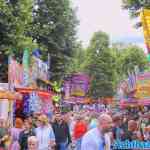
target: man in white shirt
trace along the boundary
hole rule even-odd
[[[39,127],[35,129],[35,133],[38,140],[38,150],[46,150],[50,149],[50,146],[52,146],[52,148],[55,144],[55,136],[52,128],[48,123],[48,121],[47,116],[43,115],[41,115],[38,120],[39,122]]]
[[[98,127],[91,130],[87,132],[84,136],[82,141],[81,150],[105,150],[106,145],[104,144],[106,144],[105,139],[105,134],[109,132],[112,127],[112,123],[113,124],[111,116],[110,116],[107,114],[101,114],[99,118],[98,119]],[[110,150],[109,148],[108,150]]]

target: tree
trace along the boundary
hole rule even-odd
[[[24,48],[27,47],[31,50],[35,47],[37,47],[36,43],[33,42],[32,38],[28,36],[28,33],[30,29],[30,26],[32,22],[32,16],[33,0],[22,1],[14,0],[7,1],[5,0],[1,0],[0,3],[0,49],[1,50],[0,57],[0,71],[1,69],[0,78],[1,82],[3,81],[7,82],[7,73],[8,67],[7,69],[8,63],[8,55],[11,53],[13,53],[20,62],[21,60],[21,59],[23,51]]]
[[[91,77],[92,78],[91,85],[89,93],[89,95],[95,99],[107,97],[111,97],[114,95],[115,91],[115,87],[116,71],[115,67],[116,69],[115,57],[109,47],[109,38],[107,34],[103,32],[100,31],[95,33],[94,34],[91,40],[90,45],[88,48],[87,53],[86,60],[84,66],[85,72],[87,72]]]
[[[129,12],[131,18],[133,18],[138,17],[142,8],[146,8],[149,9],[150,7],[150,1],[148,0],[122,0],[123,6],[122,4],[123,9],[127,9]],[[137,28],[142,26],[141,22],[137,22],[135,26]]]
[[[150,1],[148,0],[122,0],[123,4],[123,8],[129,10],[129,11],[131,15],[131,17],[136,17],[137,16],[139,11],[143,8],[150,8]]]
[[[76,73],[80,72],[83,72],[83,68],[84,62],[86,58],[85,56],[86,52],[83,48],[82,45],[82,43],[80,42],[76,44],[75,49],[73,53],[73,55],[69,62],[68,63],[66,69],[67,67],[66,72],[68,74]]]
[[[148,60],[145,53],[144,53],[143,49],[135,45],[130,44],[116,43],[114,44],[113,44],[111,48],[115,56],[116,60],[116,69],[118,82],[122,80],[127,78],[129,72],[133,72],[135,71],[135,67],[138,67],[140,71],[143,71],[148,70],[149,66],[148,64]]]
[[[121,54],[120,63],[118,63],[122,65],[120,66],[122,71],[122,74],[128,75],[128,71],[132,72],[132,70],[133,72],[136,65],[139,69],[139,70],[144,71],[148,66],[148,61],[145,54],[144,53],[143,49],[142,49],[137,46],[131,45],[129,46],[128,46],[124,49],[122,50]]]
[[[3,62],[7,59],[9,53],[13,53],[20,62],[22,57],[24,47],[25,48],[29,48],[31,50],[38,47],[42,49],[43,58],[46,60],[49,52],[51,56],[51,64],[52,78],[58,79],[65,74],[66,64],[72,55],[73,50],[75,49],[74,47],[76,40],[75,35],[76,31],[75,29],[77,21],[76,20],[75,13],[70,4],[70,0],[40,0],[21,0],[23,1],[15,0],[10,0],[8,1],[4,0],[0,0],[0,43],[1,55],[0,57],[2,64],[0,69],[4,69],[7,73],[6,63],[4,66]]]
[[[22,0],[24,1],[12,0],[8,1],[2,0],[0,4],[0,24],[2,28],[0,28],[1,29],[0,32],[2,33],[1,40],[1,48],[4,49],[5,49],[5,53],[9,53],[12,52],[19,57],[21,52],[25,47],[32,48],[37,46],[33,41],[31,37],[28,36],[28,34],[31,29],[32,18],[33,0],[26,0],[28,1]],[[7,52],[6,50],[7,48]]]
[[[51,57],[51,70],[52,74],[51,75],[52,79],[59,79],[63,77],[65,73],[65,65],[69,60],[72,55],[73,50],[74,50],[75,43],[76,37],[75,39],[77,21],[76,20],[75,13],[71,6],[70,0],[51,0],[39,1],[37,0],[34,8],[32,29],[30,33],[34,40],[36,40],[38,44],[44,46],[45,48],[45,55],[43,56],[47,57],[47,53],[50,53]]]

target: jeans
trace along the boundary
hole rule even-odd
[[[79,138],[76,142],[76,150],[81,150],[81,146],[82,138]]]
[[[63,143],[59,143],[59,150],[68,150],[68,146],[67,142],[61,142]]]

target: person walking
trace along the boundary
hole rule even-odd
[[[67,150],[68,148],[69,143],[71,143],[71,138],[70,133],[69,126],[65,120],[64,122],[64,120],[60,113],[56,113],[55,116],[55,120],[52,124],[52,127],[54,131],[56,142],[56,150]]]
[[[101,114],[98,119],[98,126],[95,128],[88,131],[83,137],[81,146],[81,150],[105,150],[107,146],[107,150],[110,150],[111,149],[108,145],[105,140],[105,134],[109,132],[112,128],[113,122],[111,116],[110,116],[107,114]]]
[[[19,138],[20,134],[23,130],[23,122],[21,118],[16,118],[15,125],[16,126],[10,129],[11,144],[9,150],[20,150],[20,146],[18,140],[19,142]]]
[[[76,120],[77,120],[74,128],[74,132],[73,136],[75,141],[76,141],[76,148],[77,146],[76,150],[81,150],[81,144],[83,135],[87,132],[88,128],[87,124],[86,123],[81,116],[77,116]]]
[[[48,122],[48,119],[46,115],[41,115],[38,119],[39,123],[37,124],[39,124],[38,128],[35,129],[35,134],[38,140],[38,150],[48,150],[53,147],[54,147],[55,143],[55,136],[53,130],[51,126]]]
[[[7,140],[9,139],[8,130],[6,126],[6,120],[2,117],[0,117],[0,150],[3,150],[7,148],[6,143]]]
[[[27,150],[27,146],[28,144],[27,143],[28,137],[33,136],[35,136],[35,133],[32,128],[32,122],[31,122],[27,119],[25,119],[24,122],[24,129],[20,134],[19,139],[19,143],[21,150]]]
[[[34,136],[30,136],[27,141],[28,145],[28,149],[25,150],[38,150],[38,139]],[[22,149],[21,148],[21,150],[22,150]]]

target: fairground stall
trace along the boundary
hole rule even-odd
[[[63,89],[64,93],[63,97],[63,101],[62,105],[65,107],[69,107],[76,110],[81,109],[83,108],[83,104],[85,107],[85,105],[89,105],[91,103],[91,99],[87,97],[88,89],[89,91],[90,81],[90,77],[87,75],[83,73],[75,73],[77,74],[73,74],[68,77],[64,80]]]
[[[1,117],[5,118],[8,122],[8,124],[12,124],[13,120],[12,121],[13,115],[13,104],[15,99],[18,99],[18,101],[22,101],[22,97],[23,98],[21,94],[17,92],[13,92],[9,90],[9,88],[8,83],[0,83],[0,117]]]
[[[38,57],[33,54],[30,58],[29,50],[25,48],[22,64],[20,64],[12,57],[10,57],[9,62],[9,70],[8,75],[9,73],[9,84],[11,91],[15,91],[21,94],[23,98],[22,97],[22,101],[15,99],[13,107],[15,117],[22,117],[22,118],[26,115],[28,115],[39,112],[44,113],[51,116],[53,111],[52,96],[53,98],[54,92],[52,92],[50,84],[48,80],[48,64],[44,62]]]
[[[146,72],[146,73],[133,74],[126,80],[122,81],[119,87],[118,92],[120,96],[120,104],[121,108],[134,107],[141,107],[141,108],[145,106],[148,107],[150,106],[150,72]]]

